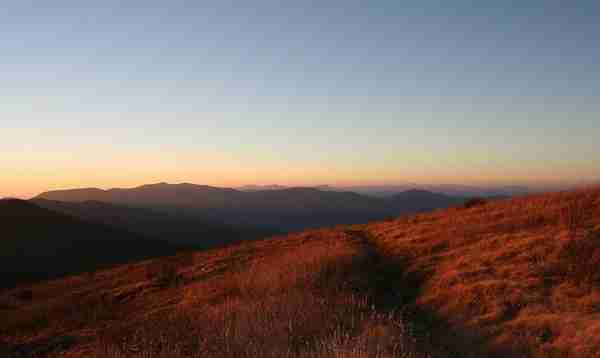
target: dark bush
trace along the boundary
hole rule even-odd
[[[147,267],[147,278],[154,281],[158,286],[163,287],[170,287],[177,286],[181,282],[181,278],[178,272],[178,267],[177,263],[172,260],[162,260],[152,264]]]
[[[180,269],[193,264],[193,253],[184,253],[173,257],[161,259],[154,262],[149,265],[146,270],[147,278],[156,282],[157,285],[163,287],[172,287],[177,286],[183,283],[183,277],[179,272]]]
[[[467,209],[479,206],[485,205],[487,202],[488,201],[482,198],[470,198],[472,199],[468,199],[463,205],[463,207]]]

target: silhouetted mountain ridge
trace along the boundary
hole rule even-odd
[[[141,208],[149,208],[166,212],[200,216],[206,219],[233,225],[240,225],[288,230],[298,230],[312,227],[365,222],[386,217],[445,207],[461,203],[463,199],[422,190],[399,193],[390,198],[376,198],[348,191],[336,191],[307,187],[246,191],[185,183],[181,184],[157,183],[129,189],[80,189],[53,191],[40,194],[38,199],[72,202],[80,202],[92,200]]]

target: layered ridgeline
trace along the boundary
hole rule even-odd
[[[0,219],[2,223],[2,286],[10,286],[23,281],[47,278],[93,270],[101,265],[126,262],[148,257],[172,254],[174,250],[214,248],[240,241],[248,241],[266,237],[292,229],[350,222],[362,222],[404,212],[426,210],[450,205],[461,200],[439,194],[415,191],[407,192],[387,200],[375,199],[353,193],[324,191],[304,188],[247,192],[185,184],[179,185],[157,184],[131,189],[116,189],[110,190],[86,189],[44,193],[31,201],[4,200],[0,206]]]
[[[9,287],[19,282],[57,277],[62,275],[96,270],[101,267],[112,264],[129,262],[146,258],[174,254],[175,247],[167,243],[105,225],[88,222],[40,207],[30,202],[10,199],[12,200],[0,200],[0,288]]]
[[[407,191],[385,198],[376,198],[349,192],[343,192],[313,188],[295,188],[260,190],[239,190],[189,184],[170,184],[160,183],[128,189],[118,189],[102,190],[96,188],[53,191],[40,194],[36,199],[69,202],[96,201],[194,216],[231,225],[238,225],[264,228],[272,230],[287,231],[341,224],[362,223],[391,216],[446,207],[462,203],[464,199],[420,190]]]
[[[310,231],[213,250],[156,259],[100,271],[92,277],[85,275],[18,288],[0,293],[0,356],[128,357],[132,356],[171,357],[598,357],[600,344],[600,189],[489,202],[479,201],[466,206],[365,224]]]

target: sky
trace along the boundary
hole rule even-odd
[[[593,1],[503,1],[484,6],[477,1],[140,1],[48,1],[6,0],[0,10],[0,196],[30,196],[49,189],[80,187],[127,187],[156,182],[188,182],[221,186],[252,184],[315,185],[347,185],[419,183],[446,183],[480,185],[544,185],[600,179],[600,5]]]

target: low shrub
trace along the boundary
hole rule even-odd
[[[467,209],[480,206],[487,204],[487,200],[486,200],[482,198],[470,198],[472,199],[468,199],[463,205],[463,207]]]
[[[159,287],[175,287],[183,284],[183,275],[180,274],[180,270],[185,267],[192,265],[194,261],[193,254],[189,252],[187,253],[179,254],[175,256],[154,261],[146,267],[146,275],[148,279],[154,281]]]
[[[149,265],[146,270],[146,274],[148,279],[154,281],[158,286],[163,287],[173,287],[177,286],[182,282],[182,278],[178,272],[178,264],[173,260],[162,260],[155,263]]]

